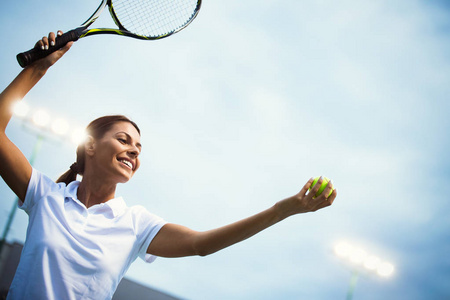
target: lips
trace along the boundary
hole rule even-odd
[[[134,164],[131,160],[124,158],[118,158],[118,161],[124,165],[131,170],[134,170],[135,166],[134,168]]]

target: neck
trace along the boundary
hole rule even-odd
[[[83,179],[80,184],[78,188],[77,195],[78,199],[88,208],[94,205],[107,202],[109,200],[115,198],[116,184],[114,183],[109,184],[97,179],[97,180],[90,178],[83,177]]]

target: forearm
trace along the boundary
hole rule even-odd
[[[14,103],[18,101],[23,99],[24,97],[45,74],[47,70],[47,68],[40,64],[33,64],[23,70],[0,95],[0,130],[5,131],[6,127],[10,120],[12,116],[12,107]]]
[[[293,196],[280,201],[270,208],[252,216],[228,225],[215,229],[202,232],[195,231],[186,227],[175,224],[166,224],[155,237],[147,249],[147,253],[158,256],[169,257],[179,257],[195,255],[205,256],[213,253],[249,238],[267,228],[279,222],[288,217],[293,215],[316,211],[332,204],[337,195],[336,189],[332,190],[332,184],[328,184],[324,191],[319,196],[314,197],[322,183],[322,177],[312,189],[310,193],[307,192],[313,181],[312,177],[303,187],[300,192]],[[328,198],[324,195],[330,195]]]
[[[279,209],[277,205],[275,205],[270,208],[250,217],[222,227],[199,233],[195,244],[195,248],[198,255],[203,256],[208,255],[247,239],[267,228],[277,223],[286,217]]]
[[[331,193],[333,184],[329,184],[323,193],[316,198],[312,198],[317,192],[322,182],[322,177],[312,189],[311,193],[306,194],[314,178],[311,178],[304,186],[298,194],[280,201],[270,208],[250,217],[223,227],[203,232],[198,233],[194,247],[197,254],[202,256],[210,254],[242,241],[281,221],[290,216],[315,211],[328,206],[332,204],[337,194],[336,189]],[[330,195],[328,199],[324,195]]]
[[[12,115],[12,107],[14,103],[22,99],[41,78],[47,70],[40,65],[35,64],[25,69],[24,69],[0,95],[0,158],[2,162],[0,168],[0,175],[16,195],[22,200],[24,199],[29,179],[31,176],[31,166],[25,157],[20,151],[8,138],[5,132]]]
[[[5,131],[6,127],[10,120],[12,115],[11,109],[14,102],[22,99],[46,73],[48,69],[62,57],[70,48],[73,42],[69,42],[62,48],[50,54],[26,67],[0,95],[0,130]],[[36,47],[40,47],[43,49],[48,48],[53,46],[55,42],[55,33],[50,33],[48,37],[45,37],[36,44]],[[61,30],[57,34],[62,35]]]

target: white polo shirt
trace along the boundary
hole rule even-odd
[[[127,207],[123,199],[119,197],[102,204],[92,206],[88,209],[77,198],[78,181],[72,182],[67,186],[63,183],[56,183],[33,168],[24,203],[19,205],[29,216],[27,235],[19,264],[7,298],[12,300],[19,299],[47,300],[86,299],[100,300],[111,299],[120,281],[132,262],[139,256],[150,264],[156,257],[146,254],[149,244],[166,222],[156,215],[150,213],[142,206]]]

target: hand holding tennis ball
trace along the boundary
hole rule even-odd
[[[282,219],[286,218],[290,216],[302,213],[314,212],[329,206],[332,205],[337,195],[337,191],[333,186],[329,178],[323,177],[316,177],[308,180],[302,188],[299,193],[280,201],[276,203],[275,207],[278,216]],[[327,196],[319,196],[325,192],[329,195]]]
[[[316,193],[313,198],[320,196],[327,186],[330,179],[326,177],[323,177],[323,180],[321,185],[319,189]],[[314,180],[309,189],[309,192],[315,186],[318,181],[319,181],[320,177],[315,177]],[[328,198],[332,193],[334,189],[333,185],[332,187],[332,189],[329,193],[326,198]]]

